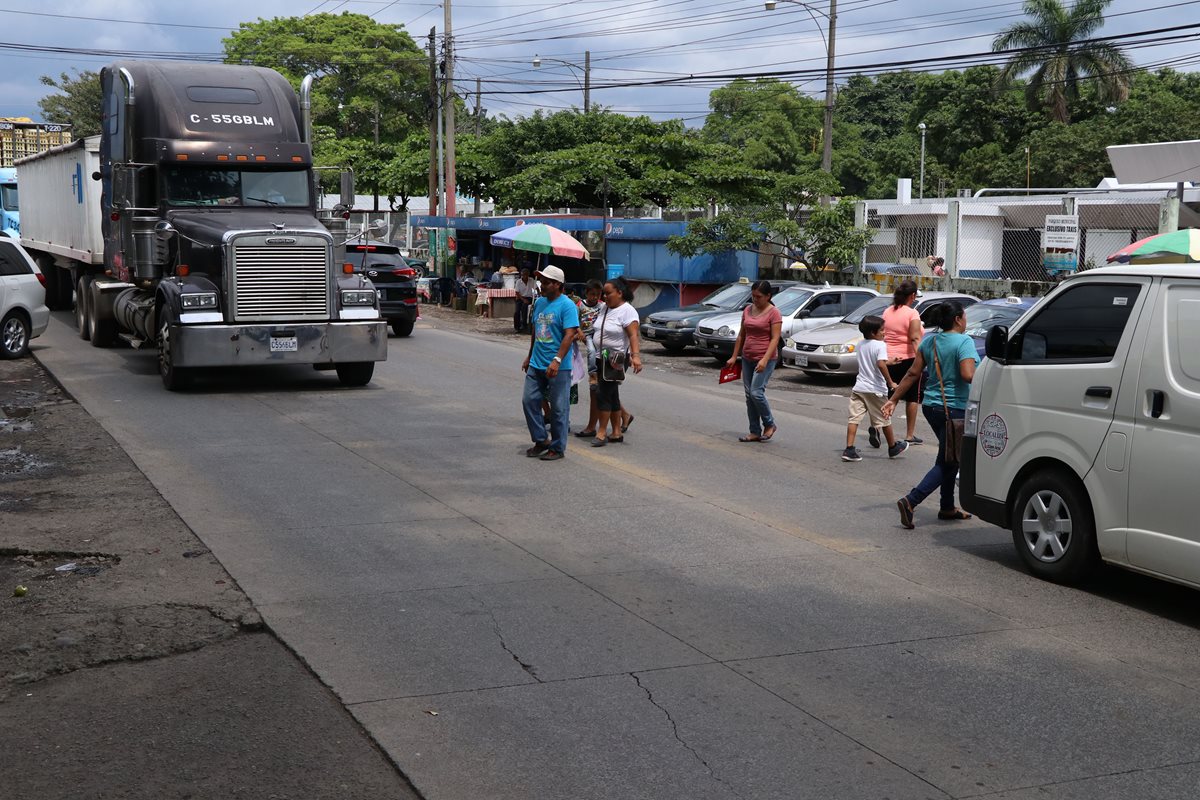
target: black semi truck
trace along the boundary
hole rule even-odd
[[[183,388],[198,367],[305,363],[335,371],[344,385],[368,384],[376,362],[387,359],[387,331],[372,283],[343,266],[329,228],[318,220],[308,114],[311,79],[306,77],[299,96],[278,72],[253,66],[127,61],[102,69],[103,133],[19,161],[23,243],[47,276],[47,297],[52,309],[74,306],[80,335],[99,348],[124,339],[136,347],[156,347],[160,375],[167,389]]]

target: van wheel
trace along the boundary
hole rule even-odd
[[[1012,517],[1012,529],[1014,544],[1021,558],[1037,577],[1059,583],[1077,583],[1090,576],[1100,564],[1092,508],[1084,490],[1077,481],[1051,469],[1033,473],[1018,491]]]
[[[7,359],[15,359],[28,355],[31,330],[29,321],[20,311],[14,310],[7,315],[0,324],[0,358]]]
[[[375,362],[355,362],[353,363],[338,363],[335,368],[339,379],[343,385],[353,387],[364,386],[372,380]]]
[[[90,289],[92,281],[91,276],[83,275],[76,284],[75,305],[75,317],[77,330],[81,339],[90,340],[89,328],[90,316]]]

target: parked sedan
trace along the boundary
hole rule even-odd
[[[45,303],[45,278],[30,256],[16,240],[0,236],[0,358],[13,359],[25,356],[29,351],[30,340],[39,336],[45,331],[48,325],[50,313]]]
[[[347,262],[351,264],[355,272],[366,276],[375,287],[379,297],[380,312],[396,336],[405,337],[412,333],[418,313],[417,276],[415,268],[401,255],[398,247],[385,242],[358,239],[347,240]]]
[[[865,316],[880,315],[892,303],[892,298],[880,296],[862,305],[833,326],[800,334],[787,340],[783,352],[783,364],[796,367],[812,375],[841,375],[852,376],[857,374],[857,346],[863,340],[857,326]],[[969,295],[947,292],[919,292],[916,307],[926,328],[931,327],[937,308],[946,301],[956,300],[967,306],[977,303],[979,299]]]
[[[785,289],[774,296],[773,302],[782,315],[782,337],[786,338],[801,330],[810,330],[834,324],[845,315],[879,294],[872,289],[824,285],[820,286],[801,284]],[[740,331],[742,315],[741,311],[709,317],[699,324],[694,335],[695,344],[723,362],[732,355],[733,346]]]
[[[700,321],[719,314],[738,312],[750,303],[751,282],[740,281],[725,286],[712,293],[696,304],[677,309],[652,313],[641,323],[640,333],[646,340],[661,343],[669,352],[677,353],[694,343],[694,333]],[[776,288],[796,285],[796,281],[784,281],[771,284]]]

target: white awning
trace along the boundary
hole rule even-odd
[[[1200,182],[1200,140],[1189,141],[1109,146],[1107,152],[1116,177],[1121,185],[1157,184],[1173,184],[1179,182]]]

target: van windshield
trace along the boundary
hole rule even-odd
[[[267,206],[308,207],[310,199],[308,173],[300,170],[280,171],[261,171],[174,166],[164,170],[166,202],[174,206],[221,206],[248,207]]]

